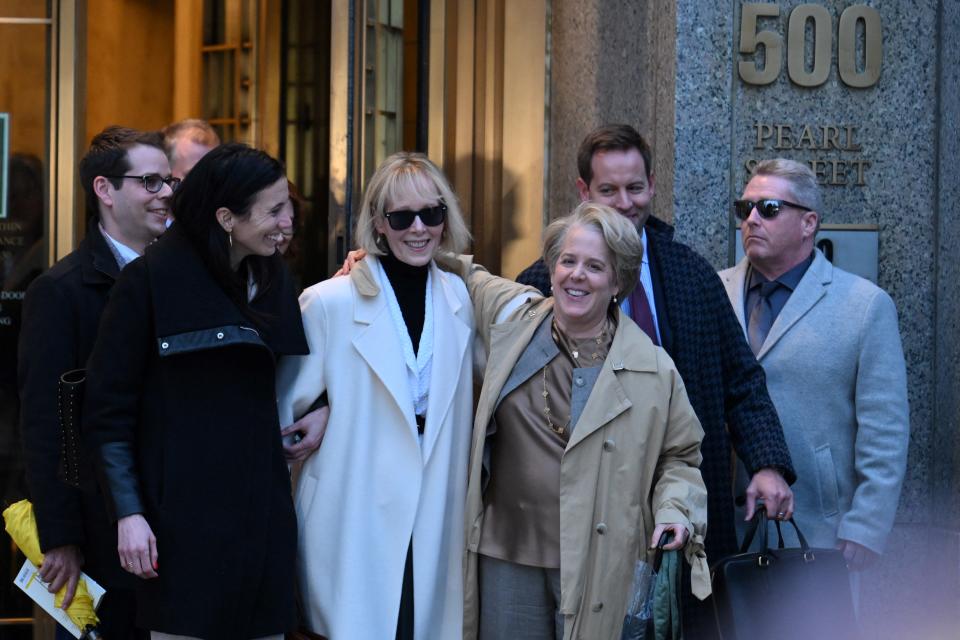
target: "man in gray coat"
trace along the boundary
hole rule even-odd
[[[736,314],[766,375],[769,393],[778,411],[798,479],[794,487],[796,521],[812,546],[840,548],[852,572],[868,567],[882,551],[894,520],[905,471],[909,433],[906,374],[895,306],[889,295],[869,281],[834,267],[813,244],[820,222],[820,192],[814,173],[805,165],[781,158],[758,163],[734,211],[740,221],[745,259],[720,274]]]

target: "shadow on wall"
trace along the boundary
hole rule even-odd
[[[453,174],[447,176],[457,196],[473,238],[472,251],[477,262],[485,267],[492,273],[499,275],[503,272],[504,249],[521,234],[517,225],[517,178],[497,160],[490,159],[482,155],[468,154],[457,158]],[[469,187],[469,193],[462,193],[464,183]],[[530,262],[534,261],[538,256],[530,256]]]

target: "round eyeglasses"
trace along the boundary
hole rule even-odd
[[[125,175],[111,175],[103,177],[114,179],[137,179],[142,181],[143,188],[150,193],[159,193],[165,184],[169,185],[172,191],[176,191],[182,180],[171,176],[165,177],[158,174],[148,174],[143,176]]]

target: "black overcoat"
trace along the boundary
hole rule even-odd
[[[91,353],[104,307],[119,271],[118,265],[95,221],[78,248],[32,282],[26,293],[19,342],[18,382],[21,401],[20,419],[29,492],[37,522],[41,551],[69,544],[79,545],[84,558],[83,570],[108,589],[133,588],[135,579],[119,568],[116,544],[116,527],[110,522],[88,461],[83,466],[84,488],[75,490],[57,478],[61,442],[58,416],[57,383],[63,372],[84,367]]]
[[[252,306],[264,316],[257,324],[246,317],[213,280],[194,248],[176,225],[122,272],[112,292],[88,368],[85,427],[100,457],[116,518],[142,512],[156,535],[159,560],[159,578],[138,582],[138,624],[146,629],[209,639],[240,640],[285,632],[295,626],[294,571],[297,529],[288,471],[283,455],[275,397],[275,359],[277,355],[308,353],[293,285],[287,273],[255,299]]]

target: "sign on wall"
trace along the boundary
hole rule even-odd
[[[733,160],[731,180],[733,198],[741,192],[758,161],[780,157],[808,164],[822,189],[822,215],[836,225],[824,225],[817,241],[838,266],[876,282],[882,246],[878,224],[887,210],[903,210],[903,205],[892,207],[903,191],[895,186],[906,181],[913,185],[922,183],[909,159],[917,156],[914,140],[923,138],[918,129],[924,120],[907,115],[918,108],[917,94],[891,78],[919,78],[918,70],[908,68],[909,58],[889,54],[904,48],[903,30],[883,30],[890,18],[871,2],[843,0],[781,0],[777,2],[741,2],[734,23],[732,46]],[[735,262],[743,255],[737,222],[731,216],[728,259]]]

